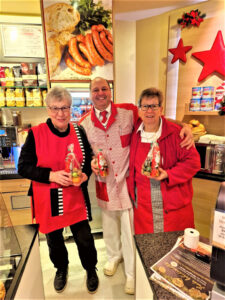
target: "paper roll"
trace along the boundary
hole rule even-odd
[[[199,232],[196,230],[192,228],[186,228],[184,231],[184,245],[189,248],[194,249],[196,249],[198,247],[199,239]]]

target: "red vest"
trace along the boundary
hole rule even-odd
[[[48,233],[84,220],[88,219],[83,193],[81,187],[70,186],[68,187],[63,187],[55,183],[51,183],[47,184],[33,181],[33,194],[36,223],[38,223],[40,232],[44,233]],[[60,137],[52,133],[47,124],[44,123],[32,128],[35,140],[37,160],[37,167],[50,168],[54,171],[62,170],[65,169],[65,160],[68,145],[72,143],[74,144],[74,151],[81,165],[83,158],[79,142],[75,131],[72,125],[70,123],[70,133],[65,137]]]

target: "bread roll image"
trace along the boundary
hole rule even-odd
[[[62,56],[64,48],[55,37],[53,37],[48,39],[47,38],[48,60],[49,64],[49,68],[50,74],[54,74],[53,73],[57,68],[60,63]]]
[[[68,31],[64,31],[60,32],[57,36],[58,37],[56,37],[59,42],[61,46],[64,46],[68,45],[69,41],[72,37],[74,37],[74,35],[73,35]]]
[[[53,31],[58,32],[67,31],[71,32],[74,31],[75,27],[78,23],[80,20],[80,16],[79,12],[70,5],[65,3],[56,3],[54,4],[49,6],[44,10],[45,20],[46,30],[49,31]]]
[[[194,120],[190,120],[189,123],[194,126],[197,126],[201,123],[197,120],[193,119]]]
[[[191,120],[188,122],[194,126],[197,126],[201,123],[197,120],[193,119],[194,120]]]

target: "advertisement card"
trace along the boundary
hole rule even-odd
[[[90,80],[98,76],[104,77],[109,80],[113,80],[113,47],[112,24],[112,0],[103,0],[99,1],[93,0],[41,0],[42,14],[42,18],[44,26],[45,40],[47,61],[50,81],[59,80],[67,81],[76,80],[82,81],[86,80]]]
[[[204,300],[209,299],[213,286],[214,282],[210,277],[210,264],[205,262],[195,256],[200,253],[202,257],[211,255],[211,246],[202,243],[201,242],[196,250],[186,248],[182,242],[155,264],[150,268],[155,272],[157,276],[153,276],[153,280],[157,282],[158,279],[160,285],[164,285],[164,287],[173,292],[173,290],[176,291],[175,294],[180,295],[181,298],[190,299],[200,299]]]

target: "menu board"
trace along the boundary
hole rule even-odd
[[[50,77],[50,81],[58,80],[69,81],[74,80],[83,81],[90,80],[97,76],[101,76],[109,80],[113,80],[113,48],[112,25],[112,0],[53,0],[41,0],[42,20],[44,27],[47,63]]]
[[[6,57],[17,57],[40,58],[45,58],[44,51],[44,45],[43,40],[42,25],[35,25],[13,24],[1,24],[1,33],[3,49],[3,55]]]

